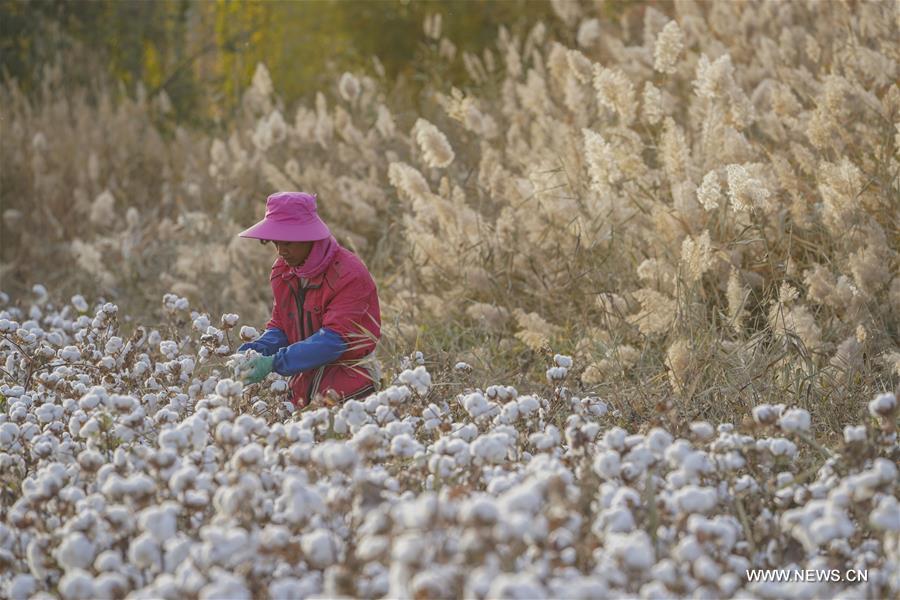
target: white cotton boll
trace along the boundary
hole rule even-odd
[[[177,356],[178,352],[178,345],[176,342],[169,340],[160,341],[159,348],[160,351],[167,359],[172,360]]]
[[[176,529],[176,521],[179,504],[172,502],[168,502],[158,506],[152,506],[145,509],[141,512],[138,519],[141,529],[153,536],[156,541],[162,544],[175,535]]]
[[[796,455],[797,451],[796,445],[791,441],[784,438],[771,438],[768,440],[767,448],[773,456],[783,456],[792,457]]]
[[[133,498],[143,498],[152,495],[156,490],[156,482],[150,476],[142,474],[133,474],[124,480],[124,493]]]
[[[5,590],[11,600],[26,600],[36,594],[38,588],[36,579],[31,574],[18,574],[12,578]]]
[[[515,422],[518,418],[519,414],[518,403],[514,400],[505,404],[501,409],[500,414],[496,417],[494,422],[497,423],[510,424]]]
[[[381,449],[384,439],[384,433],[378,425],[370,423],[363,426],[356,431],[350,442],[353,447],[364,453]]]
[[[820,518],[815,520],[810,526],[808,531],[809,539],[815,545],[821,547],[836,539],[848,538],[853,535],[855,529],[852,523],[847,517],[843,510],[828,511]]]
[[[399,435],[405,434],[412,437],[415,435],[415,429],[410,421],[395,421],[385,424],[384,430],[391,439]]]
[[[419,529],[424,530],[434,523],[439,507],[437,496],[434,492],[426,491],[417,496],[410,495],[408,499],[394,506],[392,512],[394,520],[400,525],[407,529]]]
[[[108,550],[99,554],[95,561],[94,566],[98,571],[105,572],[118,571],[122,569],[122,556],[118,551]]]
[[[650,600],[663,600],[672,596],[671,592],[667,586],[662,582],[654,578],[653,580],[640,586],[640,598]]]
[[[60,565],[67,571],[75,569],[84,569],[90,566],[93,561],[95,550],[93,545],[85,535],[79,532],[75,532],[68,535],[56,550],[55,556]]]
[[[258,443],[250,443],[237,451],[232,457],[231,464],[234,469],[239,471],[247,468],[251,468],[259,464],[263,458],[263,449]]]
[[[312,458],[319,465],[331,470],[347,471],[351,469],[356,463],[358,459],[356,452],[352,447],[345,443],[333,440],[330,440],[318,445],[313,449]]]
[[[539,400],[533,396],[523,396],[515,400],[519,407],[519,415],[524,417],[529,415],[537,410],[542,406]]]
[[[390,404],[395,406],[406,402],[411,397],[411,393],[410,389],[404,386],[391,386],[375,396],[379,401],[383,398]]]
[[[719,577],[716,584],[723,596],[730,597],[734,597],[735,593],[742,583],[742,578],[734,573],[726,573]],[[734,570],[739,572],[745,569],[736,569]]]
[[[454,370],[464,372],[471,372],[473,369],[468,363],[464,362],[457,362],[454,367]]]
[[[706,513],[713,509],[717,503],[717,495],[715,489],[706,487],[701,487],[690,485],[676,491],[673,498],[676,505],[683,513]]]
[[[554,362],[556,366],[568,369],[572,367],[573,363],[571,356],[563,355],[559,354],[555,354],[553,358]]]
[[[647,443],[649,448],[654,455],[658,457],[664,456],[666,449],[673,443],[673,439],[670,433],[662,428],[656,427],[651,430],[647,436]]]
[[[286,577],[276,580],[269,584],[268,591],[268,597],[274,600],[291,600],[312,597],[321,592],[321,585],[318,580],[321,578],[319,573],[314,573],[303,579],[299,579],[291,577]]]
[[[850,444],[850,443],[865,442],[867,436],[866,427],[862,425],[860,426],[851,426],[849,425],[844,427],[843,434],[845,443]]]
[[[34,410],[34,414],[37,418],[38,422],[44,424],[52,422],[62,417],[63,412],[63,408],[60,406],[45,403]]]
[[[546,372],[546,376],[549,383],[554,384],[561,381],[565,380],[567,376],[568,369],[564,367],[550,367]]]
[[[626,569],[635,570],[645,570],[651,567],[655,562],[655,552],[648,535],[642,529],[633,532],[622,534],[610,534],[605,541],[605,545],[610,554],[618,560]]]
[[[114,394],[108,397],[106,403],[108,407],[121,412],[128,412],[134,410],[139,404],[138,400],[130,396],[126,396]]]
[[[194,484],[197,478],[197,468],[192,465],[186,465],[173,473],[169,478],[169,488],[173,494],[179,494]]]
[[[712,439],[716,432],[710,423],[703,421],[697,421],[691,423],[689,427],[693,435],[702,441],[707,441]]]
[[[763,404],[757,406],[752,409],[752,415],[755,422],[762,425],[770,425],[775,423],[783,411],[779,409],[780,404],[775,406],[767,404]]]
[[[0,449],[5,450],[9,450],[18,437],[20,432],[19,426],[14,423],[7,422],[0,424]]]
[[[376,422],[383,425],[388,424],[397,420],[397,416],[391,408],[387,406],[380,406],[376,408],[375,414],[375,418]]]
[[[546,590],[535,576],[527,573],[509,574],[504,573],[495,577],[491,584],[486,596],[488,598],[500,598],[512,600],[531,600],[537,598],[544,598],[548,597]]]
[[[559,444],[561,437],[558,428],[553,425],[547,425],[544,432],[538,432],[534,433],[529,436],[529,442],[539,451],[545,451],[550,449]]]
[[[788,410],[782,414],[778,422],[779,427],[783,430],[789,432],[808,432],[812,421],[810,415],[806,410],[797,408]]]
[[[129,549],[129,559],[136,567],[144,569],[161,568],[161,554],[159,545],[155,538],[149,533],[145,532],[132,540]]]
[[[201,600],[218,600],[222,599],[235,600],[253,600],[253,595],[247,587],[245,581],[242,576],[230,573],[216,567],[210,575],[210,582],[202,587],[199,592],[198,598]]]
[[[77,347],[73,346],[66,346],[66,347],[57,351],[57,357],[66,362],[75,362],[81,359],[81,351]]]
[[[400,382],[405,384],[416,391],[420,396],[426,396],[432,382],[431,377],[424,366],[419,366],[412,370],[407,369],[402,372],[398,378]]]
[[[124,597],[130,588],[129,582],[125,575],[118,573],[103,573],[94,580],[94,593],[96,598],[117,598]]]
[[[336,560],[336,553],[335,542],[332,534],[325,530],[321,529],[302,535],[300,541],[304,557],[311,566],[321,569],[331,565]]]
[[[402,433],[394,437],[391,441],[391,453],[395,456],[404,458],[408,458],[423,450],[422,445],[416,440],[406,433]]]
[[[508,435],[495,433],[481,435],[471,443],[471,452],[479,460],[484,462],[497,464],[505,462],[509,448],[509,441]]]
[[[870,472],[874,473],[878,479],[879,483],[886,484],[893,482],[897,479],[897,474],[898,470],[896,464],[889,460],[884,458],[877,458],[874,463]]]
[[[879,503],[869,516],[869,522],[873,528],[882,531],[900,532],[900,504],[894,495],[884,495]]]
[[[301,477],[289,477],[283,485],[281,495],[275,500],[275,511],[290,523],[295,524],[303,524],[314,515],[325,513],[325,504],[316,489],[310,485],[306,479]]]
[[[699,580],[712,583],[718,579],[722,573],[721,569],[716,562],[708,556],[703,555],[697,558],[692,565],[692,571],[695,577]]]
[[[869,413],[874,417],[886,417],[894,412],[897,407],[897,403],[895,395],[892,392],[879,395],[868,404]]]
[[[621,451],[625,449],[625,440],[627,436],[627,432],[623,429],[619,427],[613,427],[606,432],[603,437],[603,443],[608,448]]]
[[[421,534],[411,533],[406,533],[394,539],[392,551],[392,558],[400,563],[407,564],[415,564],[424,556],[425,548]]]
[[[226,398],[233,397],[239,397],[243,391],[243,384],[241,381],[237,381],[230,379],[223,379],[217,382],[215,389],[216,394]]]
[[[454,423],[453,426],[454,435],[458,438],[466,442],[470,442],[478,436],[478,427],[472,423],[460,424],[462,423]]]
[[[79,295],[74,295],[70,301],[73,307],[79,312],[84,313],[89,310],[89,306],[83,296]]]
[[[697,537],[693,535],[686,535],[680,539],[672,550],[672,557],[682,563],[689,563],[694,561],[703,556],[703,548],[697,540]]]
[[[255,328],[248,326],[242,326],[239,333],[241,340],[245,342],[254,340],[259,337],[259,333]]]
[[[603,536],[610,533],[625,533],[633,531],[636,527],[634,517],[631,511],[625,507],[612,507],[601,512],[592,527],[596,535],[602,539]]]
[[[487,401],[485,397],[479,392],[474,392],[464,396],[462,399],[463,408],[468,412],[471,417],[476,418],[486,414],[492,410],[495,405]]]
[[[202,332],[206,332],[211,325],[211,323],[208,315],[204,313],[195,318],[192,323],[192,326],[194,330]]]
[[[485,390],[485,395],[489,400],[498,401],[515,400],[519,394],[513,386],[491,385]]]
[[[470,497],[463,501],[459,511],[459,516],[460,522],[470,525],[486,525],[495,523],[499,518],[500,514],[494,498],[486,495],[476,495]]]
[[[62,578],[59,583],[59,591],[63,598],[75,600],[91,598],[95,596],[94,578],[87,572],[80,569],[67,572]]]
[[[598,434],[600,430],[600,425],[596,423],[589,423],[581,426],[581,433],[589,440],[594,440]]]
[[[543,505],[543,495],[540,484],[532,480],[527,480],[512,487],[504,492],[498,500],[502,513],[505,514],[513,512],[522,512],[530,514],[537,514],[541,509]]]

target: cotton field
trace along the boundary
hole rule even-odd
[[[547,393],[525,395],[499,382],[447,395],[428,371],[427,357],[416,352],[402,362],[390,386],[362,400],[331,405],[326,401],[295,413],[285,399],[286,383],[275,375],[261,385],[246,387],[231,377],[242,357],[233,355],[240,318],[230,313],[218,319],[192,310],[187,300],[168,294],[163,302],[167,323],[119,335],[126,318],[111,302],[90,307],[81,296],[55,307],[42,287],[37,302],[26,310],[7,305],[0,313],[0,360],[3,378],[0,423],[0,565],[0,596],[9,597],[253,598],[352,597],[482,598],[745,597],[765,598],[890,597],[900,593],[900,522],[896,396],[886,392],[871,399],[865,421],[847,426],[839,447],[825,449],[810,436],[810,413],[791,405],[760,405],[731,423],[673,423],[662,410],[658,422],[622,427],[615,399],[575,395],[566,386],[572,358],[557,354],[547,366]],[[749,582],[748,570],[778,568],[866,572],[868,581]],[[476,375],[461,362],[445,376]]]

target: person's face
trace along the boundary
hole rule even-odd
[[[283,258],[288,265],[292,267],[300,266],[306,259],[310,253],[314,242],[295,242],[273,241],[279,256]]]

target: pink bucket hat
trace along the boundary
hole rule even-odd
[[[240,237],[264,240],[292,242],[293,241],[313,241],[328,238],[331,234],[330,230],[317,214],[316,203],[316,195],[303,192],[279,192],[268,196],[266,204],[266,211],[264,219],[239,234]]]

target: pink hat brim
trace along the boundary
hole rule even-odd
[[[317,218],[313,221],[301,225],[288,223],[282,223],[265,218],[239,234],[239,237],[273,241],[298,242],[303,241],[314,241],[328,238],[332,234],[324,222]]]

